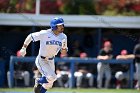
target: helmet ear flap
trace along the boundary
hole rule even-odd
[[[57,26],[54,26],[53,25],[52,30],[56,30],[57,28]]]

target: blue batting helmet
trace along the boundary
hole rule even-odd
[[[52,19],[50,23],[50,26],[52,30],[56,30],[57,29],[57,25],[64,25],[64,20],[60,17],[56,17]]]

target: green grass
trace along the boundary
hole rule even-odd
[[[59,88],[60,89],[55,88],[49,91],[58,91],[65,92],[63,91],[71,92],[75,93],[73,92],[84,92],[84,93],[88,92],[93,93],[91,92],[96,93],[140,93],[140,91],[132,89],[118,89],[120,90],[112,89],[95,89],[91,88],[83,89],[84,88],[80,89],[67,89],[61,88],[63,89]]]
[[[89,88],[85,89],[83,88],[79,89],[75,89],[63,88],[52,88],[54,89],[50,89],[49,92],[63,92],[67,93],[65,92],[78,93],[83,93],[81,92],[86,93],[88,92],[93,93],[140,93],[140,91],[133,89],[118,89],[120,90],[112,89],[99,89]],[[7,92],[9,91],[12,92],[10,91],[15,92],[13,91],[20,92],[32,92],[33,90],[33,88],[0,88],[0,92],[4,92],[8,91]]]
[[[33,90],[33,88],[0,88],[0,92],[9,92],[7,91],[14,92],[14,91],[21,92],[32,92]]]

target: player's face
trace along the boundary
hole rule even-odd
[[[61,33],[64,31],[64,25],[57,25],[57,30],[60,34]]]

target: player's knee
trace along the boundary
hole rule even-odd
[[[24,75],[25,74],[29,75],[29,72],[28,71],[24,71]]]
[[[57,74],[57,78],[61,78],[63,76],[61,74]]]
[[[120,71],[115,74],[115,78],[118,80],[122,80],[123,78],[123,73],[124,72]]]
[[[47,81],[50,83],[52,83],[57,80],[57,76],[55,75],[51,76],[47,76]]]
[[[8,77],[10,74],[9,70],[7,73]]]
[[[75,72],[74,75],[76,77],[82,77],[83,75],[83,73],[79,72]]]
[[[87,73],[86,77],[89,78],[93,78],[93,75],[91,73]]]
[[[28,71],[24,71],[24,76],[28,76],[29,78],[30,75]]]
[[[45,83],[42,85],[45,89],[49,89],[52,88],[53,84],[54,83]]]

